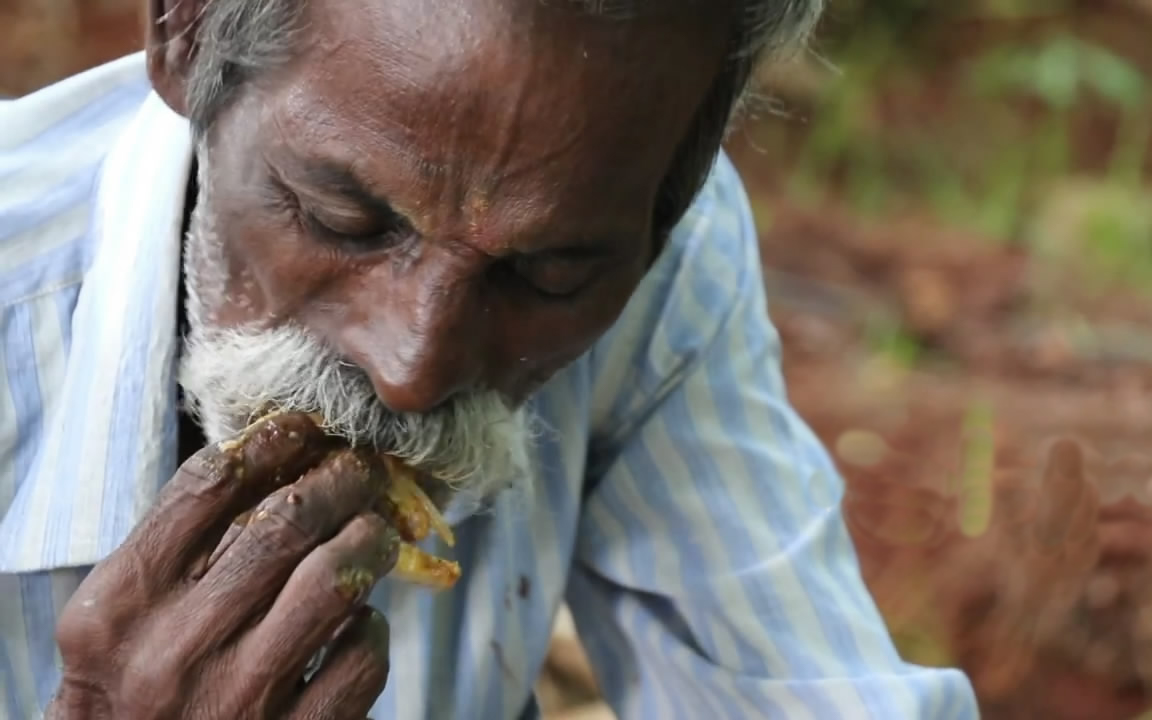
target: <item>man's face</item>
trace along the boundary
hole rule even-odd
[[[234,430],[242,410],[255,411],[257,403],[288,404],[324,371],[342,376],[325,394],[358,393],[351,404],[395,419],[450,414],[470,402],[479,414],[507,414],[543,381],[584,352],[615,321],[654,256],[652,217],[657,191],[723,59],[724,23],[691,13],[627,22],[591,18],[542,6],[535,0],[485,0],[467,3],[406,0],[314,0],[308,3],[300,49],[292,63],[255,79],[217,119],[201,153],[201,191],[189,243],[188,279],[193,337],[182,381],[201,406],[230,393],[229,422],[216,422],[216,433]],[[349,410],[347,433],[377,434],[358,425],[380,421]],[[312,375],[295,377],[293,368],[312,364]],[[196,336],[212,347],[196,354]]]

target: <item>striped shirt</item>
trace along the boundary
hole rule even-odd
[[[456,556],[466,573],[454,591],[436,594],[380,583],[370,600],[391,620],[393,670],[372,714],[377,720],[538,718],[533,686],[548,649],[551,623],[561,602],[568,602],[608,700],[622,719],[791,718],[940,719],[978,717],[971,687],[962,672],[903,664],[865,587],[838,507],[842,484],[825,450],[788,404],[780,372],[778,338],[767,317],[756,235],[740,179],[721,155],[706,186],[616,324],[591,350],[543,387],[530,402],[546,427],[533,448],[540,488],[530,506],[499,496],[490,511],[459,520]],[[135,54],[0,106],[0,718],[38,718],[60,679],[54,622],[89,567],[118,546],[175,469],[177,412],[173,364],[178,348],[176,308],[180,278],[179,234],[191,154],[189,127],[150,91],[141,56]]]

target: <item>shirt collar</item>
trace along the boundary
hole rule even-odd
[[[57,404],[45,408],[44,427],[33,468],[0,524],[0,572],[25,572],[95,564],[122,543],[176,467],[177,423],[175,374],[182,218],[192,155],[191,133],[187,121],[170,110],[157,95],[151,92],[106,157],[96,190],[91,232],[97,235],[97,249],[79,295],[72,319],[73,339]]]

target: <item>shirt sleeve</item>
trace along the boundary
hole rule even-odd
[[[971,685],[960,670],[920,668],[901,661],[860,575],[856,556],[838,507],[843,485],[829,456],[788,402],[781,373],[778,337],[767,317],[753,224],[741,189],[738,228],[747,267],[718,331],[615,445],[602,470],[590,478],[567,599],[606,698],[622,720],[724,718],[853,718],[942,720],[979,717]]]

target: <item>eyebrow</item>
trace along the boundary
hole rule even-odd
[[[288,159],[284,170],[268,165],[275,175],[291,178],[290,184],[303,183],[322,192],[334,192],[362,205],[369,210],[384,215],[395,216],[411,224],[410,218],[396,209],[387,198],[375,192],[345,163],[323,158],[312,158],[306,159],[295,156]],[[564,261],[593,261],[611,257],[617,254],[616,242],[603,240],[590,242],[586,241],[561,247],[549,247],[524,251],[512,250],[512,255]]]
[[[336,192],[378,213],[398,215],[402,216],[387,198],[371,190],[353,171],[349,166],[329,160],[303,159],[296,158],[291,160],[286,168],[276,174],[282,174],[294,184],[300,182],[323,192]]]

